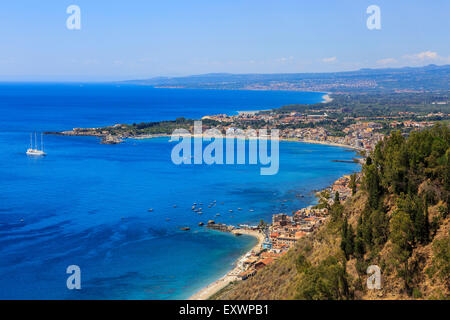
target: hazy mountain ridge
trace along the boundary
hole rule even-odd
[[[203,89],[238,89],[261,90],[307,90],[333,92],[383,91],[412,91],[416,92],[429,91],[448,91],[450,80],[450,65],[438,66],[434,64],[422,67],[387,68],[383,69],[362,69],[355,71],[328,73],[244,74],[214,73],[181,77],[159,77],[147,79],[125,81],[129,83],[161,87]]]

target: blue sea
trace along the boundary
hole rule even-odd
[[[280,142],[280,167],[277,175],[261,177],[258,165],[174,165],[170,157],[174,143],[165,138],[130,140],[118,145],[101,145],[96,137],[44,136],[46,157],[36,158],[26,156],[30,132],[69,130],[75,127],[95,127],[120,123],[137,123],[145,121],[170,120],[178,117],[199,118],[208,114],[234,114],[239,110],[263,110],[296,103],[316,103],[321,101],[323,93],[301,92],[158,89],[146,86],[106,84],[0,84],[0,299],[184,299],[230,270],[234,261],[256,244],[256,239],[246,236],[237,237],[199,227],[197,223],[211,220],[234,225],[241,223],[256,224],[262,219],[269,222],[273,213],[291,212],[315,202],[313,190],[324,188],[342,175],[359,170],[357,164],[337,162],[331,160],[349,160],[356,154],[342,148],[293,142]],[[66,268],[70,265],[78,265],[81,270],[81,290],[68,290]],[[194,202],[202,203],[203,214],[199,215],[190,209]],[[190,231],[181,231],[179,227],[191,227]],[[216,199],[216,206],[208,207]]]

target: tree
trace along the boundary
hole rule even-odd
[[[360,215],[358,219],[357,230],[356,228],[355,244],[354,253],[357,258],[362,258],[364,255],[365,251],[364,244],[363,233],[362,228],[363,230],[363,224],[362,215]]]
[[[348,224],[348,220],[345,216],[344,221],[342,228],[341,237],[341,242],[340,246],[344,254],[347,261],[353,253],[354,251],[354,239],[355,237],[354,232],[352,226]]]
[[[380,179],[376,168],[374,163],[370,165],[366,165],[364,169],[364,185],[369,197],[369,206],[374,209],[378,209],[379,199],[382,192],[380,184]]]
[[[356,177],[357,179],[356,173],[353,173],[350,177],[349,187],[350,187],[352,191],[352,195],[354,195],[356,192],[357,183],[356,182]]]
[[[334,202],[329,211],[331,216],[331,220],[334,222],[340,221],[343,215],[343,213],[344,209],[342,204],[340,202],[339,197],[340,197],[338,192],[336,192],[335,195]]]
[[[263,219],[261,219],[258,225],[258,228],[261,229],[265,229],[267,227],[267,223],[265,223]]]
[[[403,211],[397,211],[393,216],[390,222],[390,237],[392,241],[393,247],[392,255],[393,259],[394,259],[398,274],[404,279],[405,287],[409,291],[409,284],[408,261],[412,251],[413,242],[414,238],[413,229],[414,227],[409,215],[409,214]]]
[[[387,241],[389,233],[389,222],[387,216],[383,210],[376,210],[371,212],[370,219],[370,224],[372,232],[372,243],[376,246],[381,247]]]
[[[320,194],[319,202],[317,206],[316,207],[321,209],[322,208],[330,209],[330,208],[328,201],[329,197],[330,199],[330,194],[328,190],[323,190]]]
[[[311,267],[311,265],[307,259],[303,254],[300,254],[297,259],[296,263],[297,269],[298,272],[301,273],[305,272],[307,269]]]
[[[400,210],[408,213],[413,225],[414,242],[424,244],[429,241],[429,231],[428,210],[427,206],[426,196],[422,199],[415,195],[408,194],[407,196],[403,195],[397,200],[397,204]]]
[[[436,274],[442,281],[450,282],[450,230],[446,237],[434,241],[432,246],[433,256],[432,263],[430,267],[426,271],[430,278]]]
[[[429,234],[428,227],[427,218],[423,211],[423,210],[418,209],[415,213],[414,220],[414,237],[417,243],[419,243],[424,244],[428,242],[428,232]]]
[[[318,266],[312,266],[310,265],[301,272],[301,280],[298,287],[296,298],[304,300],[335,300],[348,299],[352,298],[349,288],[348,281],[348,275],[346,271],[345,264],[341,263],[335,256],[330,256],[319,262]]]

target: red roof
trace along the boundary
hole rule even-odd
[[[277,238],[280,234],[276,232],[275,233],[271,233],[270,236],[272,238]]]

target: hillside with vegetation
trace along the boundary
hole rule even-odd
[[[303,238],[279,260],[265,268],[250,279],[233,283],[216,294],[212,299],[430,299],[448,299],[450,290],[450,229],[449,218],[450,182],[450,130],[448,126],[438,125],[425,130],[412,132],[407,139],[397,131],[379,143],[367,159],[359,179],[353,186],[354,195],[343,203],[337,198],[329,208],[329,217],[324,225],[311,234]],[[379,265],[382,275],[382,288],[378,290],[368,290],[366,282],[368,276],[366,270],[369,265]],[[328,205],[323,200],[320,205]]]

